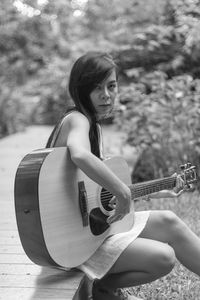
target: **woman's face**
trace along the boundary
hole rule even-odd
[[[93,105],[95,109],[97,115],[97,119],[99,120],[109,116],[114,106],[115,100],[118,93],[118,87],[115,70],[113,70],[111,74],[101,83],[97,85],[95,89],[90,93],[90,98]]]

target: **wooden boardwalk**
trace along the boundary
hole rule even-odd
[[[23,156],[35,149],[43,148],[52,127],[30,127],[27,131],[10,136],[4,139],[0,140],[0,300],[31,300],[35,299],[40,300],[44,299],[67,300],[71,300],[83,277],[83,273],[76,271],[67,272],[51,268],[38,266],[32,263],[26,255],[21,245],[17,229],[15,214],[14,199],[14,183],[15,173],[18,165]],[[73,297],[78,300],[79,298]]]

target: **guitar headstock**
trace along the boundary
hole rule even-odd
[[[180,174],[183,180],[184,180],[184,184],[189,187],[191,187],[189,186],[197,181],[196,167],[194,166],[189,162],[180,166],[181,172],[181,174]]]

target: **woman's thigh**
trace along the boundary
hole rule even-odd
[[[156,210],[150,212],[150,215],[146,225],[144,229],[138,237],[155,240],[166,243],[172,244],[174,240],[178,240],[188,229],[185,223],[175,214],[171,211],[167,210]]]
[[[163,243],[159,241],[142,238],[139,237],[135,240],[124,250],[111,269],[110,268],[109,274],[125,272],[147,272],[149,273],[156,272],[161,269],[172,269],[174,265],[175,261],[175,255],[173,249],[167,244]]]

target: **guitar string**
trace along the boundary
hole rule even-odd
[[[145,189],[149,189],[153,188],[152,189],[156,187],[156,188],[162,186],[166,186],[167,188],[170,182],[171,184],[174,183],[174,178],[169,180],[168,181],[167,183],[166,181],[162,182],[154,183],[154,185],[151,184],[153,183],[144,184],[140,183],[142,184],[135,184],[131,185],[131,189],[132,188],[138,191],[141,191]],[[107,193],[107,191],[102,191],[101,195],[102,194]]]
[[[131,186],[134,190],[135,187],[135,190],[131,191],[131,195],[134,196],[136,197],[134,198],[145,196],[147,191],[147,194],[150,194],[162,189],[166,189],[169,188],[169,184],[173,185],[171,186],[173,189],[174,185],[174,181],[176,180],[176,177],[168,177],[166,178],[153,180],[145,182],[137,183],[131,185]],[[111,199],[113,196],[109,191],[105,190],[101,192],[101,201],[102,203],[106,203],[111,200]]]
[[[168,177],[166,178],[153,180],[145,182],[137,183],[131,185],[132,189],[136,188],[133,191],[133,195],[134,193],[136,194],[142,192],[155,193],[153,192],[159,191],[156,189],[165,188],[169,188],[169,184],[173,185],[171,186],[173,189],[174,185],[174,181],[176,180],[176,177]],[[107,201],[109,194],[109,199],[112,194],[108,191],[106,190],[101,192],[101,198],[104,199],[104,197]]]
[[[146,190],[149,190],[161,187],[169,188],[169,183],[173,184],[172,183],[174,182],[174,178],[170,178],[169,182],[163,181],[165,182],[154,183],[153,187],[151,182],[151,185],[149,182],[148,184],[140,183],[134,184],[130,186],[134,189],[134,188],[136,189],[132,191],[134,192],[138,192]],[[107,195],[107,193],[108,193],[112,194],[108,191],[103,191],[102,190],[101,195]]]
[[[103,206],[108,205],[108,204],[112,198],[113,196],[109,191],[106,192],[102,192],[104,193],[103,198],[101,194],[101,202]],[[133,199],[136,198],[138,198],[144,196],[148,194],[155,193],[153,192],[159,191],[158,190],[154,191],[153,191],[146,194],[145,192],[145,194],[135,193],[136,194],[132,193],[132,196],[134,196]],[[164,185],[163,188],[163,189],[168,188],[170,187],[168,185]],[[142,190],[141,188],[140,193],[141,191],[144,192],[143,188]],[[88,199],[90,199],[89,197]]]
[[[172,184],[176,178],[174,177],[170,177],[168,178],[162,179],[158,179],[158,182],[155,182],[155,180],[149,181],[145,183],[144,182],[131,185],[135,191],[131,191],[132,197],[135,193],[135,197],[144,196],[148,190],[148,192],[147,194],[150,194],[159,190],[156,189],[160,189],[162,186],[162,189],[169,188],[169,183],[171,183]],[[109,201],[114,196],[108,191],[106,190],[101,192],[101,202],[105,203]],[[88,197],[88,200],[92,199],[94,197]],[[144,193],[145,191],[145,194],[141,195],[139,194],[143,192]],[[149,190],[153,190],[149,192]],[[155,188],[156,190],[156,191],[154,190]],[[153,183],[153,188],[152,186]]]
[[[105,203],[113,197],[111,193],[109,192],[103,192],[103,197],[101,193],[101,202],[104,203]],[[132,194],[136,197],[134,198],[139,197],[141,196],[141,197],[146,195],[146,190],[144,191],[142,188],[138,193],[138,191],[135,192],[134,190]],[[155,192],[159,190],[156,189],[156,190],[149,189],[147,194],[150,194]],[[161,188],[166,189],[164,188],[169,188],[169,186],[167,185],[165,185]],[[140,191],[145,192],[145,194],[141,195],[139,192],[142,192]],[[160,189],[160,186],[159,187]]]
[[[101,201],[102,205],[106,210],[106,207],[112,198],[114,196],[108,191],[102,192],[104,194],[103,197],[101,195]],[[145,194],[142,195],[139,193],[135,193],[134,197],[133,198],[133,199],[136,198],[134,199],[147,195]],[[164,185],[162,189],[169,188],[169,186],[168,185]],[[154,191],[146,194],[151,194],[152,193],[156,191]],[[142,190],[144,193],[144,190],[142,189],[140,189],[140,193]],[[133,195],[134,193],[132,193],[132,197]],[[89,196],[88,199],[90,199]],[[160,187],[159,184],[158,186]],[[91,198],[93,198],[92,196]]]

